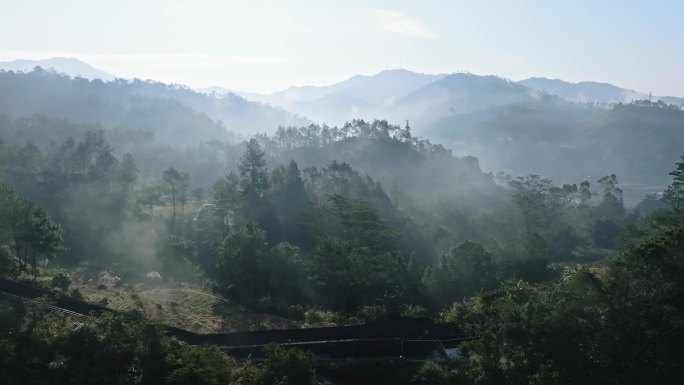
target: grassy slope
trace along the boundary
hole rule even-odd
[[[123,311],[141,311],[146,318],[157,320],[166,324],[200,333],[214,333],[253,329],[298,328],[298,323],[279,317],[251,311],[238,304],[213,295],[209,290],[198,285],[179,284],[175,285],[168,285],[157,279],[148,279],[123,283],[107,271],[95,271],[91,269],[79,268],[68,272],[72,278],[71,288],[77,287],[86,301],[101,304],[113,309]],[[49,287],[53,271],[47,271],[47,274],[39,278],[39,283]]]

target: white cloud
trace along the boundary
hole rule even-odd
[[[409,17],[401,12],[389,10],[375,10],[380,29],[390,32],[416,38],[429,39],[435,38],[438,36],[424,26],[421,20]]]

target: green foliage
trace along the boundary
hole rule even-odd
[[[637,337],[631,340],[635,350],[620,352],[633,361],[640,361],[644,367],[659,374],[658,381],[676,381],[684,375],[684,355],[681,350],[684,334],[680,326],[684,321],[684,261],[681,245],[684,239],[684,228],[680,224],[663,232],[637,245],[622,255],[611,268],[611,289],[617,294],[616,305],[620,312],[619,327]],[[640,372],[632,374],[647,380],[646,376]]]
[[[514,198],[524,215],[526,232],[529,233],[536,233],[540,232],[552,222],[553,213],[558,209],[559,202],[551,184],[551,180],[542,178],[538,175],[529,175],[525,177],[519,177],[510,181],[509,183],[514,193]]]
[[[4,246],[0,246],[0,277],[5,278],[13,278],[19,274],[20,268],[18,261],[15,259],[10,250],[9,247]]]
[[[185,172],[180,172],[172,167],[163,172],[162,179],[168,188],[171,195],[174,218],[176,214],[176,204],[177,200],[181,205],[182,209],[187,201],[188,195],[187,196],[190,178],[190,176]]]
[[[22,197],[12,188],[4,184],[0,184],[0,242],[12,244],[15,254],[22,262],[23,266],[31,264],[35,276],[37,272],[37,258],[40,256],[48,258],[66,250],[63,244],[63,229],[61,225],[55,223],[44,208]]]
[[[420,366],[420,367],[416,372],[411,379],[411,384],[420,385],[446,385],[456,383],[460,378],[446,367],[437,363],[429,361]]]
[[[170,235],[165,241],[159,252],[158,259],[161,263],[164,279],[169,279],[169,277],[176,280],[189,282],[193,282],[199,274],[196,263],[197,252],[195,242],[175,235]]]
[[[256,380],[258,369],[250,366],[237,364],[223,353],[217,346],[202,346],[190,349],[184,346],[183,348],[171,353],[167,359],[173,360],[174,364],[171,371],[166,375],[165,380],[167,384],[201,384],[214,385],[234,383],[239,384],[253,384]]]
[[[79,90],[103,87],[97,94],[135,108],[119,110],[119,105],[94,98],[92,114],[66,114],[80,124],[51,118],[0,118],[0,275],[14,277],[31,264],[36,274],[40,260],[66,251],[59,263],[79,262],[160,269],[166,282],[188,281],[209,274],[218,293],[257,310],[303,321],[307,325],[355,323],[381,319],[391,312],[425,317],[449,304],[444,317],[465,327],[477,337],[459,345],[460,358],[438,363],[379,362],[338,369],[351,382],[513,384],[675,383],[682,378],[682,245],[681,190],[684,185],[684,161],[677,164],[664,200],[673,212],[652,196],[638,207],[639,215],[626,210],[616,174],[597,179],[598,193],[588,181],[560,186],[537,174],[519,178],[483,173],[476,158],[454,156],[449,150],[413,135],[408,124],[404,128],[381,121],[355,120],[340,127],[317,126],[281,128],[273,135],[259,135],[237,146],[211,139],[226,139],[224,128],[174,101],[155,99],[160,94],[186,95],[183,91],[137,81],[106,84],[69,80],[40,71],[27,75],[0,73],[0,84],[15,90],[21,82],[65,87],[66,100],[81,103]],[[91,318],[78,325],[34,310],[0,306],[0,379],[2,383],[65,383],[312,383],[314,363],[310,355],[276,346],[269,348],[270,360],[260,367],[236,363],[214,347],[190,347],[163,336],[158,325],[115,316]],[[681,110],[637,104],[606,111],[606,129],[621,128],[631,115],[643,118],[647,106],[654,120],[681,123]],[[516,106],[500,113],[507,125],[521,125],[520,116],[534,116],[545,122],[545,111]],[[569,132],[581,122],[571,119],[552,133],[523,131],[535,138]],[[205,143],[187,142],[178,147],[174,142],[197,134]],[[57,275],[52,284],[67,291],[68,278]],[[597,143],[593,153],[605,153],[613,144]],[[15,100],[3,99],[0,109],[20,106]],[[151,110],[169,112],[163,119],[150,119]],[[362,379],[348,375],[351,367],[361,368]],[[653,158],[663,158],[661,152],[642,146]],[[572,153],[573,166],[589,160]],[[130,89],[142,90],[149,96],[131,97]],[[575,176],[573,167],[561,176],[566,180]],[[524,138],[510,138],[525,150]],[[129,96],[110,97],[115,89]],[[60,98],[45,99],[52,107]],[[69,293],[81,298],[77,287]]]
[[[68,295],[72,297],[80,300],[84,300],[85,298],[78,287],[73,287],[69,290]]]
[[[307,275],[307,265],[302,256],[299,248],[286,242],[281,242],[274,246],[270,251],[270,260],[269,267],[271,270],[270,285],[271,295],[289,304],[300,304],[305,300],[306,292],[310,288]]]
[[[411,274],[408,267],[408,261],[402,256],[395,252],[387,252],[375,254],[361,248],[355,248],[353,244],[343,240],[335,239],[325,239],[312,251],[311,272],[311,278],[323,297],[323,303],[337,310],[347,312],[352,311],[364,305],[376,304],[386,306],[391,310],[398,311],[399,305],[413,301],[416,295],[416,277]]]
[[[682,297],[684,266],[680,251],[684,230],[677,226],[644,241],[623,254],[607,268],[599,269],[580,265],[566,269],[559,283],[534,286],[520,282],[508,282],[496,293],[480,295],[452,308],[445,319],[466,324],[478,338],[463,344],[460,349],[466,356],[452,364],[457,371],[467,376],[467,383],[624,384],[674,384],[681,379],[684,356],[681,350],[684,335],[678,326],[684,319],[684,304]]]
[[[134,303],[138,308],[142,308],[143,306],[143,302],[141,296],[137,293],[132,293],[130,296]]]
[[[52,287],[58,288],[59,289],[63,291],[66,291],[71,283],[71,276],[68,274],[63,272],[59,272],[52,278],[51,283]]]
[[[416,375],[422,365],[418,363],[408,360],[396,359],[374,359],[374,360],[350,358],[346,360],[338,362],[333,362],[325,369],[329,376],[339,383],[350,383],[361,385],[390,384],[402,385],[419,384],[429,384],[429,382],[421,382],[421,378]],[[434,379],[432,376],[425,376],[427,381]]]
[[[0,167],[6,169],[7,181],[23,195],[45,208],[55,220],[69,230],[64,233],[64,243],[71,249],[64,254],[64,261],[77,261],[85,256],[97,256],[105,260],[112,255],[105,245],[111,245],[109,237],[120,228],[128,212],[128,197],[137,178],[137,167],[131,157],[125,154],[120,162],[112,153],[112,148],[105,138],[104,130],[84,131],[82,141],[78,142],[69,137],[60,145],[55,144],[49,148],[42,150],[29,143],[24,146],[25,151],[18,151],[13,154],[13,162]]]
[[[314,384],[313,356],[309,353],[273,346],[269,348],[269,359],[261,366],[237,363],[216,346],[190,346],[164,335],[163,329],[159,325],[124,315],[108,314],[85,319],[76,324],[62,317],[54,317],[32,308],[26,309],[0,300],[0,382],[8,384],[90,384],[95,383],[136,385],[149,384],[170,385],[191,383],[204,385],[233,384]]]
[[[239,180],[236,174],[232,172],[225,177],[218,179],[213,186],[214,194],[213,196],[216,207],[216,214],[222,217],[225,224],[227,224],[237,216],[241,200],[241,195],[239,189]]]
[[[675,164],[676,168],[668,174],[674,178],[672,182],[663,193],[663,200],[671,205],[675,211],[680,212],[684,207],[684,162],[677,162]],[[684,161],[684,156],[680,157]]]
[[[381,220],[376,210],[367,200],[360,198],[347,198],[336,194],[329,197],[330,206],[324,207],[319,211],[320,221],[310,225],[317,227],[316,231],[323,237],[336,236],[352,244],[354,248],[365,249],[373,253],[395,250],[398,233]]]
[[[315,284],[325,295],[324,303],[334,309],[350,311],[364,305],[379,304],[394,308],[405,301],[415,300],[417,277],[410,271],[408,258],[401,255],[397,249],[397,232],[380,219],[377,212],[368,201],[358,198],[348,198],[338,195],[329,196],[330,206],[320,206],[316,208],[316,216],[308,225],[318,244],[311,252],[310,275]]]
[[[652,215],[658,211],[664,211],[670,209],[671,207],[668,203],[658,198],[657,194],[648,194],[640,201],[635,208],[635,212],[642,218],[644,218]]]
[[[332,196],[332,206],[320,209],[317,227],[317,246],[303,257],[296,246],[286,243],[281,243],[269,249],[265,233],[251,221],[236,229],[224,239],[218,249],[219,259],[215,274],[219,291],[231,297],[260,308],[282,309],[281,301],[292,304],[304,303],[328,306],[336,310],[352,311],[363,305],[378,304],[397,307],[416,295],[417,278],[409,270],[408,261],[398,253],[393,245],[396,234],[394,230],[384,224],[370,205],[362,200]]]
[[[295,349],[286,348],[279,345],[269,345],[266,349],[268,360],[262,371],[258,375],[256,379],[256,384],[261,385],[269,385],[273,384],[288,385],[312,385],[316,383],[314,379],[314,359],[313,354]]]
[[[260,298],[269,294],[270,271],[269,264],[269,250],[264,231],[258,228],[256,224],[250,221],[228,235],[218,247],[218,260],[215,275],[219,291],[229,297],[248,303],[254,303]]]
[[[261,149],[256,139],[251,139],[247,144],[246,149],[239,166],[240,184],[243,195],[247,201],[260,199],[264,197],[270,186],[264,157],[265,153]]]
[[[497,285],[497,271],[490,254],[479,244],[468,241],[464,241],[452,248],[449,253],[442,256],[439,263],[427,269],[423,277],[423,283],[432,302],[439,307],[458,301],[477,292],[494,289]]]
[[[582,180],[589,175],[599,177],[603,175],[614,173],[624,180],[647,186],[663,186],[669,183],[666,172],[670,170],[674,159],[678,159],[684,146],[684,138],[681,134],[681,128],[684,121],[684,112],[679,108],[664,108],[642,103],[619,104],[609,108],[597,108],[569,103],[536,102],[531,105],[513,105],[496,108],[487,112],[458,113],[432,124],[428,131],[432,139],[451,144],[454,153],[468,153],[485,158],[492,169],[505,169],[514,175],[520,175],[531,170],[555,180]]]
[[[82,78],[74,78],[38,68],[28,73],[0,71],[0,89],[4,90],[0,98],[0,115],[30,117],[37,116],[38,124],[31,122],[23,122],[16,127],[9,127],[9,133],[21,140],[27,136],[40,138],[42,145],[49,145],[51,140],[58,142],[64,138],[56,137],[59,133],[65,137],[82,135],[83,127],[68,127],[64,120],[82,125],[99,126],[118,131],[122,136],[131,135],[131,144],[140,141],[149,143],[153,141],[165,144],[192,143],[214,139],[234,140],[235,135],[214,119],[220,119],[229,126],[231,121],[238,126],[249,123],[226,111],[234,111],[234,102],[245,102],[241,99],[232,101],[212,98],[182,87],[166,85],[137,79],[129,81],[118,79],[112,82],[92,81]],[[212,119],[201,112],[197,112],[198,108],[207,112],[217,112],[222,116]],[[262,119],[258,115],[249,113],[252,119]],[[46,124],[51,130],[40,130]],[[48,118],[56,121],[46,123]],[[180,102],[179,98],[189,105]]]
[[[286,165],[281,165],[273,170],[271,174],[271,183],[270,198],[273,203],[273,208],[276,214],[277,222],[280,226],[277,231],[280,236],[278,240],[281,240],[300,245],[305,245],[307,241],[307,236],[305,227],[301,223],[303,217],[309,208],[309,194],[301,177],[300,171],[296,162],[292,161]]]

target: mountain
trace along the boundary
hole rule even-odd
[[[220,97],[229,94],[234,94],[248,100],[253,101],[263,102],[265,99],[265,95],[257,93],[240,91],[232,89],[216,86],[211,87],[197,88],[194,90],[199,93]]]
[[[132,92],[148,97],[163,98],[171,98],[222,123],[227,129],[236,133],[248,136],[258,132],[274,132],[280,126],[297,126],[308,125],[311,121],[304,117],[293,114],[280,107],[276,107],[260,102],[250,101],[234,93],[230,92],[208,94],[195,91],[187,87],[176,85],[169,85],[157,82],[141,81],[136,79],[127,83]]]
[[[248,99],[259,101],[284,108],[317,121],[335,125],[339,125],[351,119],[362,118],[368,119],[380,116],[386,110],[391,108],[397,100],[414,91],[445,76],[439,74],[435,75],[417,73],[402,69],[394,69],[380,72],[374,75],[356,75],[344,81],[325,86],[307,86],[293,87],[268,95],[237,93]]]
[[[658,98],[657,96],[657,100],[662,100],[664,103],[674,105],[680,106],[684,107],[684,98],[679,97],[667,96],[659,96]]]
[[[496,76],[486,76],[463,73],[441,74],[423,74],[400,69],[382,71],[373,75],[356,75],[344,81],[324,86],[305,86],[293,87],[270,94],[245,93],[217,87],[202,90],[203,92],[221,95],[235,93],[249,100],[258,101],[285,109],[310,118],[315,121],[332,125],[341,125],[353,119],[371,120],[378,117],[395,122],[411,121],[418,132],[430,128],[432,123],[456,114],[469,114],[514,104],[559,103],[566,101],[577,103],[590,103],[606,106],[610,104],[625,103],[649,98],[647,94],[618,87],[608,83],[590,82],[571,83],[560,80],[537,77],[515,82]],[[655,96],[653,101],[660,100],[667,104],[684,105],[684,98]]]
[[[67,75],[71,77],[82,77],[88,79],[100,79],[106,81],[115,80],[116,76],[96,68],[78,59],[61,57],[56,57],[52,58],[39,60],[28,60],[20,59],[7,62],[0,62],[0,69],[8,71],[13,71],[30,72],[36,67],[40,67],[46,70],[54,69],[58,73]]]
[[[269,99],[274,102],[301,101],[309,101],[333,94],[343,94],[361,100],[370,105],[381,106],[390,106],[398,99],[423,86],[440,79],[445,75],[433,75],[417,73],[402,69],[384,70],[372,76],[358,75],[341,82],[326,86],[316,87],[312,86],[294,87],[272,94]]]
[[[684,112],[678,108],[654,103],[632,103],[615,106],[609,109],[571,103],[539,103],[524,105],[509,105],[475,113],[454,115],[436,122],[424,133],[428,138],[441,142],[458,154],[475,156],[480,159],[483,169],[495,172],[503,172],[513,175],[539,174],[552,179],[559,183],[575,183],[587,179],[593,183],[603,175],[616,174],[625,190],[625,199],[661,191],[672,180],[667,174],[678,160],[684,147]]]
[[[229,94],[219,97],[201,94],[182,86],[137,80],[128,81],[120,79],[111,82],[73,78],[50,71],[39,69],[27,73],[0,72],[0,113],[15,118],[39,115],[54,119],[63,119],[82,124],[97,124],[109,129],[117,128],[152,133],[156,140],[168,144],[185,145],[218,139],[224,141],[236,140],[234,132],[250,135],[256,132],[274,131],[281,125],[308,125],[308,120],[294,116],[286,111],[246,100],[234,94]]]
[[[238,93],[249,99],[257,100],[292,111],[318,121],[333,125],[341,125],[353,119],[373,119],[379,117],[396,122],[408,120],[416,123],[418,130],[432,122],[454,114],[474,112],[509,104],[528,103],[544,99],[561,100],[558,98],[496,76],[484,76],[461,73],[432,75],[417,73],[401,69],[381,71],[372,76],[358,75],[341,82],[326,86],[310,86],[294,87],[268,95],[250,95]],[[219,92],[215,88],[210,91]]]
[[[383,71],[371,76],[358,75],[341,82],[326,86],[311,86],[293,87],[268,95],[242,95],[249,98],[285,108],[320,122],[337,125],[353,119],[370,119],[381,117],[396,121],[412,120],[422,124],[456,113],[470,112],[512,103],[527,103],[547,96],[542,93],[495,76],[483,76],[459,73],[453,74],[421,74],[402,69]]]
[[[96,125],[106,130],[118,130],[133,133],[143,133],[153,141],[173,145],[196,143],[216,139],[226,141],[235,140],[235,134],[230,132],[221,124],[175,99],[168,97],[156,97],[139,92],[143,87],[140,81],[129,82],[121,79],[111,82],[104,82],[98,79],[73,78],[50,71],[38,69],[27,73],[0,72],[0,114],[14,119],[41,116],[51,119],[64,120],[78,124]]]
[[[546,92],[550,94],[555,95],[572,102],[608,104],[623,103],[629,103],[635,100],[642,100],[650,98],[648,94],[636,91],[621,88],[608,83],[603,83],[586,81],[577,83],[572,83],[557,79],[550,79],[542,77],[534,77],[517,82],[532,89]],[[662,100],[667,104],[684,105],[684,98],[673,97],[669,96],[652,96],[652,101]]]
[[[462,73],[454,73],[414,91],[396,102],[395,108],[396,112],[404,114],[421,125],[427,125],[431,122],[455,114],[470,113],[494,108],[505,105],[531,103],[543,100],[561,102],[558,98],[496,76],[485,76]]]
[[[198,92],[179,85],[169,85],[162,83],[138,80],[124,81],[118,79],[116,85],[102,84],[93,84],[92,89],[107,89],[112,92],[116,89],[127,88],[127,92],[140,96],[164,99],[173,99],[181,104],[222,123],[225,128],[236,133],[250,135],[256,132],[274,132],[279,126],[300,125],[305,125],[309,123],[308,119],[294,115],[280,108],[246,100],[227,89],[216,88]],[[91,80],[114,81],[115,76],[105,72],[77,59],[57,57],[43,60],[15,60],[10,62],[0,63],[0,68],[9,71],[18,71],[25,74],[32,72],[34,68],[39,67],[43,69],[42,74],[46,76],[51,73],[58,75],[65,75],[73,78],[78,77]],[[122,87],[125,82],[126,86]]]

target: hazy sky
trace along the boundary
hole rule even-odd
[[[332,83],[359,73],[370,74],[389,68],[400,67],[426,73],[468,71],[479,74],[494,74],[517,80],[533,76],[544,76],[572,81],[591,80],[610,82],[623,87],[661,95],[684,96],[684,1],[631,0],[427,1],[317,1],[103,0],[0,0],[0,60],[45,58],[55,56],[76,57],[121,77],[140,77],[201,87],[214,85],[248,91],[274,91],[293,85]]]

